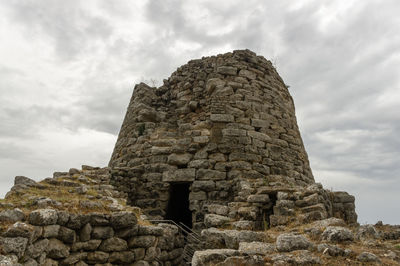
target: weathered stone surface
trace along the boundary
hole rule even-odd
[[[109,258],[109,262],[115,264],[125,264],[134,262],[135,258],[134,252],[128,251],[124,251],[122,252],[113,252],[111,253]]]
[[[4,256],[5,255],[0,255],[0,265],[9,266],[11,266],[22,265],[18,263],[18,257],[14,255],[10,255]]]
[[[116,213],[112,213],[110,221],[111,224],[114,229],[120,229],[133,226],[133,225],[137,224],[137,218],[135,214],[131,212],[114,212]]]
[[[362,262],[380,262],[380,260],[375,254],[368,252],[362,252],[358,257],[357,255],[357,259]]]
[[[38,237],[38,233],[35,227],[31,225],[21,222],[16,222],[6,230],[6,231],[3,235],[6,237],[22,237],[31,240],[35,237]]]
[[[133,247],[133,248],[137,247],[141,247],[146,248],[153,246],[155,244],[156,238],[155,236],[137,236],[139,237],[134,237],[129,240],[129,247]]]
[[[35,210],[30,213],[28,219],[30,224],[35,225],[49,225],[56,224],[58,219],[58,214],[56,210],[50,209],[38,209],[40,210]]]
[[[48,238],[55,238],[57,237],[59,233],[60,225],[48,225],[43,227],[43,237]]]
[[[84,242],[85,241],[89,241],[91,236],[92,230],[92,225],[91,227],[90,223],[88,223],[81,229],[79,237],[80,236],[79,240]]]
[[[16,255],[20,258],[22,256],[26,248],[28,241],[28,239],[21,237],[9,237],[11,238],[5,237],[0,237],[0,244],[2,248],[2,251],[7,254],[11,253]]]
[[[290,233],[286,233],[279,235],[276,242],[276,246],[277,250],[283,252],[287,252],[295,250],[302,250],[307,249],[311,246],[311,242],[305,237],[301,235],[297,235]]]
[[[48,257],[54,259],[60,259],[68,257],[69,255],[70,248],[61,242],[60,240],[52,238],[49,241],[46,252]]]
[[[41,239],[28,246],[26,251],[26,255],[31,256],[29,257],[35,258],[39,257],[47,248],[49,243],[49,240],[47,239]]]
[[[238,251],[233,249],[207,249],[209,250],[196,251],[193,256],[192,261],[192,265],[195,266],[202,266],[209,265],[212,263],[220,262],[225,260],[228,257],[239,255]]]
[[[237,75],[237,71],[238,71],[236,67],[226,66],[221,66],[217,68],[217,72],[221,74],[227,75],[231,75],[233,76]]]
[[[176,154],[174,153],[168,156],[168,160],[167,162],[172,165],[187,165],[190,161],[192,159],[193,155],[188,153],[180,154]]]
[[[102,242],[99,248],[102,251],[108,252],[115,251],[124,251],[128,249],[128,246],[126,241],[122,239],[116,237],[112,237],[112,238],[107,239]]]
[[[97,263],[106,263],[109,257],[109,253],[104,252],[100,251],[94,251],[96,252],[91,252],[87,253],[87,259],[88,263],[96,264]]]
[[[61,226],[59,230],[58,238],[61,240],[65,243],[71,244],[75,242],[76,240],[76,233],[74,230]]]
[[[0,212],[0,222],[13,222],[22,221],[25,217],[25,215],[20,209],[16,208],[15,209],[9,210],[4,210]]]
[[[266,255],[274,252],[276,247],[274,244],[267,243],[261,242],[242,242],[240,243],[239,244],[239,252],[244,253],[251,255]]]
[[[375,239],[379,238],[379,234],[375,227],[372,225],[364,225],[359,227],[356,234],[356,238],[360,240]]]
[[[114,232],[113,228],[108,226],[103,226],[105,227],[97,226],[99,227],[94,227],[92,231],[92,238],[95,239],[106,239],[110,238],[114,236]]]
[[[195,169],[191,168],[186,168],[188,169],[179,169],[175,170],[167,171],[163,173],[163,179],[161,179],[165,182],[187,182],[194,181],[195,179],[196,172]]]
[[[352,232],[348,229],[343,227],[337,226],[328,226],[322,234],[322,239],[331,242],[336,242],[353,241],[354,237]]]
[[[204,221],[207,227],[218,227],[228,223],[230,220],[229,218],[221,215],[213,214],[206,214]]]

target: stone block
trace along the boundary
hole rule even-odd
[[[213,122],[224,122],[228,123],[230,122],[234,122],[234,116],[229,114],[211,114],[210,116],[210,120]]]
[[[185,165],[189,163],[193,156],[192,154],[187,153],[181,154],[177,154],[173,153],[168,156],[168,163],[174,165]]]
[[[221,172],[216,170],[208,169],[198,169],[197,172],[197,179],[202,180],[222,180],[226,178],[226,172]]]
[[[217,72],[224,75],[233,75],[233,76],[237,75],[237,73],[238,69],[236,67],[228,66],[221,66],[217,68]]]
[[[190,182],[195,180],[196,172],[197,171],[193,168],[187,168],[185,169],[179,169],[167,171],[163,173],[162,181],[165,182]]]

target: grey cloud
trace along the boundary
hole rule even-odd
[[[112,27],[104,18],[91,14],[87,10],[83,9],[80,1],[56,1],[46,0],[42,1],[25,0],[21,1],[11,1],[7,2],[9,8],[13,18],[25,28],[25,33],[27,40],[35,37],[36,33],[45,34],[55,43],[55,51],[59,58],[68,61],[72,59],[76,56],[90,50],[96,49],[95,41],[98,40],[105,42],[112,33]]]

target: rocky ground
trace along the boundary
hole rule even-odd
[[[248,231],[222,230],[213,228],[205,230],[202,233],[209,249],[197,252],[193,259],[194,265],[315,265],[400,265],[400,226],[384,225],[380,223],[373,225],[366,225],[349,227],[339,218],[330,218],[303,225],[280,227],[276,227],[262,232]]]
[[[380,222],[374,225],[348,226],[342,220],[335,217],[306,224],[295,222],[286,226],[277,226],[264,231],[232,230],[232,228],[211,228],[203,230],[201,234],[204,249],[195,253],[192,263],[194,265],[310,265],[318,264],[335,265],[400,265],[400,226],[385,225]],[[135,213],[138,218],[138,224],[149,225],[148,221],[140,219],[140,208],[126,206],[125,195],[115,190],[109,183],[109,169],[83,166],[81,170],[71,169],[67,172],[55,172],[53,178],[47,178],[40,182],[36,182],[26,177],[16,177],[14,186],[4,199],[0,200],[0,215],[1,233],[4,237],[18,222],[28,220],[31,212],[38,209],[53,209],[62,212],[85,214],[94,213],[112,213],[118,211],[129,211]],[[16,257],[6,253],[2,247],[1,251],[5,256],[0,255],[0,265],[18,265]]]

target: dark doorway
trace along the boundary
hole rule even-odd
[[[184,224],[190,228],[192,228],[192,214],[189,208],[189,191],[190,183],[171,183],[170,190],[170,196],[167,209],[167,213],[165,219],[174,221],[179,224],[180,222]]]

